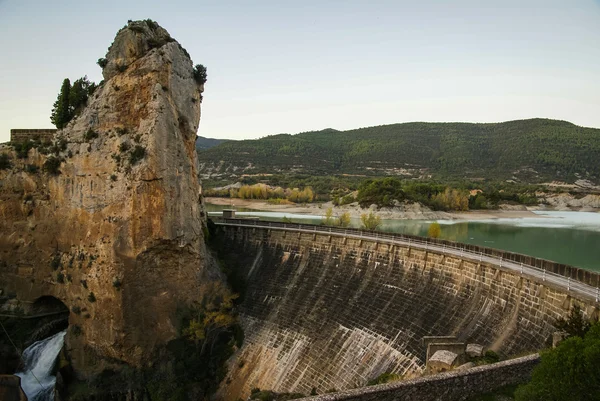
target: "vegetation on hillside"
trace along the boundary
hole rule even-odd
[[[294,203],[309,203],[315,201],[315,194],[311,187],[306,187],[302,189],[296,188],[292,188],[272,187],[265,184],[255,184],[253,185],[244,185],[239,188],[219,189],[209,189],[205,190],[205,196],[228,197],[232,198],[249,199],[274,200],[285,200]],[[285,203],[283,202],[272,202],[275,203]]]
[[[600,166],[596,161],[595,155],[600,153],[600,130],[582,127],[563,121],[543,119],[532,119],[489,124],[449,123],[411,123],[387,125],[344,131],[330,129],[293,135],[283,134],[271,136],[256,140],[228,141],[216,147],[199,152],[201,162],[208,166],[216,166],[223,160],[222,170],[232,165],[244,169],[251,165],[244,173],[265,173],[298,171],[315,175],[328,175],[346,173],[357,173],[371,175],[392,174],[411,174],[415,177],[432,175],[439,178],[481,178],[510,179],[514,177],[526,182],[542,182],[546,180],[558,179],[571,181],[577,178],[600,178]]]
[[[363,208],[374,204],[380,207],[391,207],[403,201],[417,202],[435,210],[464,211],[471,209],[496,209],[500,203],[506,203],[532,205],[538,203],[536,192],[539,188],[535,186],[528,186],[509,184],[492,184],[459,182],[448,184],[441,183],[398,179],[389,177],[389,178],[365,180],[359,187],[356,199]],[[339,205],[348,203],[348,195],[338,200]]]
[[[12,165],[9,158],[8,154],[4,153],[3,153],[1,154],[0,155],[0,170],[7,169],[9,169]]]
[[[417,202],[435,210],[458,211],[481,209],[497,209],[500,204],[527,205],[536,205],[541,202],[540,193],[548,190],[538,185],[526,185],[503,182],[483,182],[451,181],[445,182],[402,179],[390,177],[385,178],[343,177],[327,176],[321,177],[297,175],[290,176],[276,175],[277,176],[247,177],[241,180],[247,184],[238,189],[205,189],[205,196],[232,197],[247,199],[279,199],[299,203],[315,201],[331,201],[335,207],[358,202],[363,208],[374,204],[380,207],[392,207],[404,202]],[[315,184],[302,190],[298,189],[303,183]],[[281,183],[293,185],[286,188],[276,185]],[[204,182],[207,187],[210,183]]]

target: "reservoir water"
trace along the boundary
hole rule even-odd
[[[490,247],[533,256],[600,272],[600,213],[588,212],[574,212],[540,211],[535,213],[540,217],[484,220],[479,221],[443,220],[438,221],[442,227],[440,238],[465,243]],[[319,224],[323,221],[321,216],[275,212],[257,211],[249,209],[236,208],[236,215],[245,217],[254,216],[265,220],[280,221],[285,217],[294,222],[312,224]],[[383,219],[380,229],[382,231],[426,236],[431,220],[407,220]],[[229,207],[206,204],[209,215],[214,215]],[[360,228],[360,219],[354,217],[351,222],[352,227]]]

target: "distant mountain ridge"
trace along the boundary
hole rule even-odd
[[[200,136],[197,136],[195,145],[197,151],[202,150],[204,150],[217,146],[222,143],[229,140],[225,139],[208,138]]]
[[[326,175],[334,174],[396,175],[410,177],[427,177],[477,179],[513,179],[526,182],[542,182],[546,180],[574,181],[578,179],[586,179],[597,182],[600,175],[600,129],[581,127],[565,121],[545,119],[529,119],[495,123],[430,123],[420,122],[386,125],[342,131],[331,129],[300,133],[295,135],[279,134],[255,140],[229,141],[199,152],[202,175],[214,177],[243,174],[291,172]]]

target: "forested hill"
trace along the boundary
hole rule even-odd
[[[600,175],[600,129],[579,127],[569,122],[545,119],[530,119],[497,123],[482,124],[466,123],[408,123],[378,126],[345,131],[330,129],[293,135],[284,134],[271,136],[256,140],[230,141],[200,152],[201,174],[225,177],[231,173],[240,174],[291,172],[323,174],[403,175],[408,177],[471,178],[517,179],[529,182],[539,182],[547,180],[560,180],[573,181],[580,178],[597,182]]]

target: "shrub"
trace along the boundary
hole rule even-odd
[[[71,332],[73,336],[77,337],[81,335],[82,334],[82,330],[80,326],[76,325],[71,325]]]
[[[25,159],[28,158],[28,154],[30,149],[34,147],[34,146],[33,142],[29,141],[25,141],[27,142],[13,144],[13,147],[17,155],[17,158],[21,159]]]
[[[349,212],[345,212],[341,214],[338,219],[338,225],[341,227],[348,227],[350,224],[351,218]]]
[[[146,153],[146,152],[145,148],[139,145],[136,145],[130,155],[129,160],[131,165],[134,165],[145,157]]]
[[[60,272],[58,272],[56,277],[56,281],[59,283],[63,284],[64,282],[64,274]]]
[[[117,181],[117,176],[114,174],[113,173],[110,177],[111,181]]]
[[[130,147],[129,143],[125,142],[124,142],[119,145],[119,151],[123,153],[124,152],[128,151],[130,148]]]
[[[568,337],[579,336],[577,337],[583,338],[590,328],[591,324],[583,315],[583,313],[581,309],[578,305],[574,305],[567,319],[559,318],[554,325],[558,330],[566,332]]]
[[[491,350],[487,350],[484,355],[483,358],[483,362],[487,364],[490,364],[498,362],[500,359],[500,358],[497,353]]]
[[[114,130],[116,130],[117,134],[121,136],[124,135],[128,134],[128,129],[125,127],[118,127]]]
[[[198,84],[202,84],[206,83],[207,79],[207,69],[202,64],[198,64],[194,67],[193,74],[195,80]]]
[[[60,267],[61,263],[61,255],[56,253],[51,261],[51,267],[53,270],[57,270]]]
[[[52,175],[56,175],[60,174],[60,170],[59,169],[61,164],[61,160],[53,156],[51,156],[44,162],[43,166],[43,170],[47,173]]]
[[[84,140],[89,141],[98,137],[98,133],[94,131],[90,128],[84,135]]]
[[[271,391],[265,390],[262,391],[251,393],[250,400],[267,401],[271,401],[275,400],[275,395],[276,394]]]
[[[31,164],[27,164],[25,168],[26,172],[29,173],[34,174],[38,172],[39,168],[35,165]]]
[[[150,37],[147,41],[149,48],[152,49],[158,48],[166,44],[166,41]]]
[[[88,296],[88,301],[92,303],[96,302],[96,298],[93,292],[90,292]]]
[[[97,64],[103,69],[107,66],[108,62],[109,61],[105,58],[100,58],[97,60]]]
[[[113,287],[117,289],[117,290],[121,290],[120,289],[122,285],[122,284],[119,278],[115,278],[113,281]]]
[[[0,170],[8,169],[11,167],[11,163],[8,154],[2,153],[4,154],[0,154]]]
[[[72,310],[72,312],[78,315],[81,313],[81,308],[78,306],[73,306],[71,310]]]
[[[119,72],[123,72],[127,70],[127,65],[121,64],[117,64],[117,66],[116,67]]]
[[[355,201],[355,197],[351,194],[348,194],[340,199],[339,202],[340,205],[344,205],[352,203]]]
[[[87,284],[87,280],[80,280],[81,285],[86,289],[88,288]]]
[[[361,215],[361,220],[363,227],[364,228],[368,230],[374,230],[381,225],[381,218],[374,213],[369,211],[369,215],[365,213]]]
[[[434,222],[432,223],[431,223],[428,229],[428,237],[433,238],[437,238],[440,236],[441,232],[441,227],[439,223],[435,222]]]
[[[157,23],[151,19],[148,19],[144,20],[146,24],[147,24],[150,29],[154,31],[158,29],[159,26],[158,23]]]
[[[327,208],[325,216],[323,220],[323,224],[328,226],[332,226],[334,225],[333,208]]]
[[[144,32],[144,28],[142,26],[136,25],[132,25],[128,27],[131,30],[137,33],[142,33]]]
[[[382,384],[400,380],[403,378],[400,375],[392,373],[383,373],[376,378],[368,381],[367,386]]]

